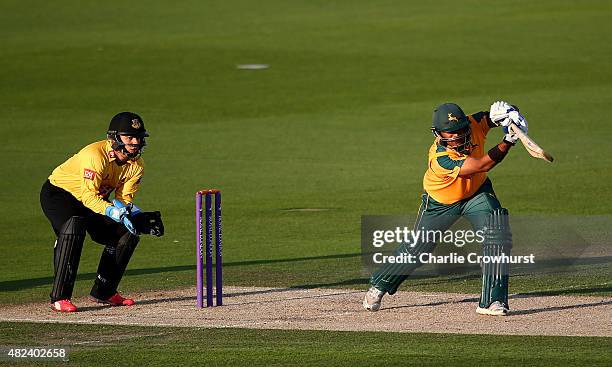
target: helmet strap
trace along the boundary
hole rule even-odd
[[[460,154],[469,154],[471,149],[473,146],[471,142],[471,130],[465,135],[463,135],[465,140],[464,144],[461,144],[453,147],[448,145],[449,139],[443,138],[439,131],[438,132],[435,128],[431,128],[432,132],[436,139],[436,143],[444,147],[452,150]]]
[[[142,138],[142,144],[139,145],[139,150],[131,154],[126,148],[126,144],[120,139],[120,134],[116,133],[108,133],[107,138],[112,141],[111,145],[112,149],[126,155],[130,160],[135,160],[139,158],[143,151],[146,144],[145,140],[146,139]]]

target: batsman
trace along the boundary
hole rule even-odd
[[[432,131],[435,139],[429,150],[428,165],[423,181],[424,191],[414,230],[429,231],[446,231],[462,216],[468,219],[476,231],[484,231],[483,256],[511,255],[512,239],[509,226],[507,209],[503,208],[496,196],[487,173],[502,161],[519,138],[509,130],[508,126],[513,123],[527,134],[528,123],[514,105],[498,100],[486,111],[466,115],[458,105],[451,103],[442,104],[434,110]],[[503,316],[509,312],[508,296],[509,264],[499,263],[482,264],[482,290],[476,312],[484,315]],[[382,298],[386,294],[394,294],[400,285],[422,263],[418,261],[414,263],[385,264],[372,275],[370,281],[371,286],[364,297],[363,306],[370,311],[380,310]],[[421,241],[413,244],[402,243],[396,251],[396,255],[409,254],[419,259],[420,254],[433,251],[435,243]],[[485,152],[485,138],[492,127],[503,127],[505,135],[502,141],[489,150]]]
[[[130,259],[138,243],[140,234],[161,236],[165,233],[160,211],[144,212],[133,203],[135,195],[139,189],[144,171],[144,163],[141,155],[146,144],[145,138],[149,136],[140,117],[133,112],[121,112],[112,118],[105,139],[88,145],[56,168],[42,186],[40,197],[41,206],[53,229],[56,239],[54,249],[54,279],[50,297],[52,310],[60,312],[74,312],[78,309],[71,301],[73,290],[86,233],[96,242],[104,246],[90,296],[91,301],[118,306],[129,306],[134,304],[134,300],[122,296],[117,289]],[[114,199],[109,199],[114,191]]]

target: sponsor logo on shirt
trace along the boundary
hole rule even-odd
[[[94,180],[95,176],[96,176],[96,172],[92,170],[85,168],[84,170],[84,174],[83,176],[85,179]]]

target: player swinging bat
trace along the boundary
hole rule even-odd
[[[508,210],[502,206],[496,195],[487,173],[504,160],[512,146],[520,139],[531,154],[552,161],[551,157],[527,137],[528,123],[515,106],[503,101],[497,101],[492,104],[489,110],[466,115],[459,106],[453,103],[442,104],[434,110],[431,129],[434,135],[434,142],[429,148],[427,169],[423,179],[424,192],[414,229],[422,231],[447,231],[461,216],[470,221],[475,231],[482,230],[484,234],[482,253],[487,256],[511,255],[512,239],[509,222]],[[495,265],[483,265],[481,294],[476,312],[483,315],[503,316],[509,313],[508,289],[509,285],[509,263],[502,263]],[[370,279],[370,288],[365,295],[362,306],[369,311],[380,310],[383,295],[396,293],[399,287],[422,262],[418,261],[414,263],[387,263],[376,270]],[[433,241],[421,240],[414,243],[402,243],[395,251],[395,255],[412,255],[417,258],[424,253],[431,253],[437,244]],[[484,146],[488,132],[494,127],[501,127],[505,134],[502,141],[487,151]]]

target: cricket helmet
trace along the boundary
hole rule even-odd
[[[472,147],[471,140],[471,133],[470,124],[468,119],[462,110],[457,104],[451,103],[446,103],[439,106],[434,110],[432,120],[432,126],[431,130],[436,137],[441,145],[452,149],[462,154],[469,154]],[[451,138],[442,137],[441,132],[456,133],[460,134]],[[449,145],[448,143],[456,143],[456,144]]]
[[[112,148],[125,154],[131,159],[137,159],[142,153],[146,144],[145,138],[149,136],[146,130],[141,117],[135,113],[131,112],[120,112],[112,118],[107,131],[107,138],[112,141]],[[138,151],[133,153],[129,153],[120,137],[122,135],[140,137],[140,144],[138,144]]]

